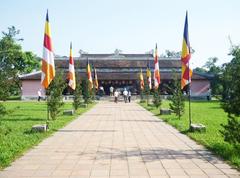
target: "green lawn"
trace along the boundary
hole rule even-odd
[[[219,101],[213,101],[209,102],[205,101],[192,101],[191,107],[192,109],[192,119],[193,123],[201,123],[205,125],[207,129],[206,133],[192,132],[188,132],[188,124],[189,126],[188,117],[188,102],[185,103],[185,109],[186,111],[183,117],[179,120],[174,114],[170,115],[159,115],[159,110],[154,107],[145,105],[147,103],[140,103],[143,107],[152,112],[160,118],[166,122],[172,125],[182,132],[186,134],[193,139],[200,143],[204,145],[215,153],[234,165],[240,170],[240,150],[235,149],[229,144],[224,141],[223,137],[219,131],[222,130],[221,124],[227,124],[227,114],[221,109]],[[164,100],[161,108],[169,108],[169,101]]]
[[[24,152],[44,139],[60,128],[61,128],[75,118],[80,114],[91,108],[94,104],[89,105],[88,108],[80,108],[74,116],[63,116],[62,113],[63,110],[72,108],[72,103],[65,103],[59,116],[55,121],[51,121],[49,125],[49,131],[45,133],[32,133],[31,128],[33,125],[38,124],[45,123],[47,114],[46,111],[46,106],[45,102],[26,102],[17,101],[13,102],[5,102],[3,103],[6,107],[9,113],[5,116],[0,118],[0,169],[1,169],[7,166],[15,159],[24,153]]]

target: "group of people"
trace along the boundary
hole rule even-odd
[[[129,102],[130,104],[131,100],[131,91],[130,90],[128,91],[127,92],[126,87],[123,92],[124,101],[125,103]],[[114,95],[114,100],[116,104],[118,101],[118,100],[120,93],[119,91],[115,90]]]

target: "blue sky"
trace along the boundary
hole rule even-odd
[[[50,27],[51,25],[53,44],[55,53],[61,55],[69,55],[69,42],[73,41],[73,55],[78,56],[79,49],[92,53],[112,53],[116,48],[120,49],[125,53],[144,53],[153,49],[156,43],[158,43],[159,54],[163,53],[166,49],[178,51],[181,50],[185,13],[188,9],[189,17],[189,37],[191,46],[196,52],[192,55],[191,62],[194,67],[203,65],[209,57],[217,57],[220,59],[219,64],[230,61],[228,54],[230,47],[228,36],[230,36],[234,44],[239,44],[240,40],[240,1],[234,0],[203,0],[199,1],[183,0],[170,0],[166,1],[162,0],[63,0],[43,0],[39,1],[33,0],[6,0],[1,2],[0,11],[0,31],[6,31],[9,26],[13,25],[20,29],[22,34],[19,36],[24,38],[22,45],[24,50],[32,51],[37,55],[42,56],[44,26],[45,20],[46,9],[49,9]]]

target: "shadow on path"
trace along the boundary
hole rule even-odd
[[[146,162],[150,162],[164,160],[177,160],[175,159],[183,160],[190,159],[188,160],[196,159],[200,159],[204,161],[204,160],[214,164],[219,162],[219,158],[218,160],[212,153],[208,151],[203,149],[191,150],[177,150],[158,148],[140,150],[136,147],[129,151],[118,149],[102,147],[100,147],[99,151],[96,153],[98,154],[94,153],[92,154],[96,154],[97,159],[101,160],[108,159],[110,154],[113,160],[114,159],[123,160],[140,157],[143,159],[139,161]],[[100,151],[103,150],[105,151]]]

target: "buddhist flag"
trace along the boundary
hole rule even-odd
[[[182,89],[187,85],[191,83],[192,70],[191,70],[189,66],[189,62],[191,57],[190,46],[189,40],[188,27],[188,14],[186,11],[185,23],[183,37],[182,50],[181,61],[182,67],[181,84],[181,89]]]
[[[88,58],[87,61],[87,76],[89,83],[89,87],[92,88],[93,88],[93,85],[92,76],[91,70]]]
[[[148,85],[150,90],[152,89],[151,76],[150,64],[148,62],[146,74],[147,78]]]
[[[155,50],[154,63],[154,88],[157,89],[158,89],[158,88],[160,84],[160,73],[159,69],[158,56],[157,47],[157,43],[156,46]]]
[[[55,76],[55,72],[54,57],[53,51],[51,38],[51,34],[49,22],[48,11],[46,15],[45,31],[44,38],[44,42],[42,64],[42,68],[41,83],[44,88],[47,89],[49,85]]]
[[[140,79],[140,87],[142,91],[144,88],[144,82],[142,70],[141,68],[140,77],[139,75]]]
[[[74,61],[72,55],[72,42],[70,45],[70,52],[69,63],[69,67],[68,78],[69,82],[68,84],[74,91],[76,87],[75,71],[74,66]]]
[[[97,72],[95,67],[94,70],[94,81],[95,87],[97,90],[99,85],[98,84]]]

